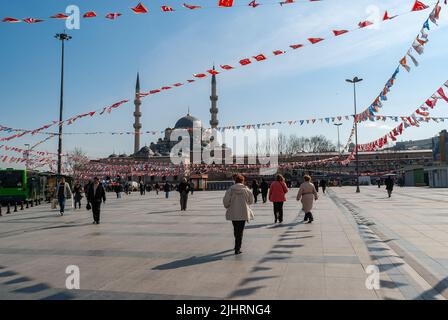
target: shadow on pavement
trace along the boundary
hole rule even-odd
[[[234,251],[232,250],[227,250],[220,252],[203,256],[194,256],[186,259],[178,260],[165,264],[154,267],[152,270],[167,270],[176,269],[208,263],[221,260],[226,257],[234,256],[234,254],[225,254]]]

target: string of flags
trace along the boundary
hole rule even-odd
[[[86,113],[77,115],[61,122],[55,121],[33,130],[28,130],[6,137],[0,138],[0,142],[9,141],[29,134],[34,135],[38,134],[47,129],[53,126],[67,125],[71,125],[79,119],[100,115],[109,114],[114,110],[128,103],[130,100],[122,100],[110,106],[99,109]],[[140,94],[141,98],[184,86],[184,85],[193,83],[198,79],[206,78],[210,75],[217,75],[224,71],[229,71],[237,68],[237,66],[225,64],[226,65],[220,65],[221,70],[219,71],[214,68],[202,73],[193,74],[193,79],[189,79],[185,82],[179,82],[172,85],[164,86],[158,89],[151,90]],[[323,41],[327,38],[313,37],[309,37],[307,41],[309,43],[297,43],[289,46],[291,50],[274,50],[272,53],[273,56],[279,56],[287,53],[304,47],[308,45],[314,45]],[[351,31],[366,28],[374,23],[370,21],[361,21],[355,29],[344,29],[332,30],[331,35],[333,37],[338,37]],[[240,60],[239,62],[240,68],[251,64],[254,62],[261,62],[267,60],[269,56],[263,53],[261,53],[251,58],[245,58]],[[429,8],[427,5],[417,0],[414,4],[410,12],[418,12]],[[382,22],[384,22],[400,16],[399,14],[392,16],[385,12]],[[440,12],[439,2],[437,2],[437,7],[436,14],[434,16],[434,21],[436,21]]]
[[[359,122],[370,120],[374,118],[375,114],[377,114],[384,104],[388,99],[387,96],[393,86],[394,86],[396,78],[402,68],[408,72],[412,71],[409,65],[409,59],[416,68],[420,65],[415,55],[422,55],[424,52],[424,48],[430,39],[428,33],[431,29],[430,22],[437,26],[441,10],[440,0],[439,0],[434,7],[425,21],[419,33],[413,41],[413,43],[407,51],[404,57],[400,59],[399,63],[392,75],[387,81],[383,88],[370,106],[360,113],[358,121]],[[416,1],[412,10],[415,11],[420,11],[429,8],[426,4]],[[448,2],[445,0],[445,6]]]
[[[430,113],[430,110],[434,108],[439,100],[443,100],[448,103],[448,96],[444,91],[444,87],[448,88],[448,80],[439,88],[418,108],[409,116],[400,118],[401,123],[387,134],[380,138],[371,142],[363,144],[358,144],[347,158],[340,163],[347,164],[354,160],[356,151],[375,151],[384,147],[391,141],[396,141],[398,136],[403,134],[406,129],[412,127],[420,127],[420,122],[428,122],[430,119],[437,122],[437,118],[433,118],[429,117]]]
[[[81,17],[86,20],[91,20],[103,17],[105,19],[113,21],[123,16],[127,13],[137,15],[146,15],[152,11],[149,7],[142,2],[140,2],[135,7],[131,7],[125,13],[124,11],[118,12],[113,11],[105,12],[101,14],[93,10],[84,11]],[[221,8],[229,8],[236,7],[233,0],[218,0],[217,6],[206,6],[184,3],[180,6],[176,7],[166,5],[162,5],[159,7],[159,11],[168,13],[178,11],[187,11],[204,9]],[[19,18],[10,16],[4,17],[1,21],[5,23],[13,24],[24,23],[29,25],[58,20],[66,20],[70,18],[70,14],[58,12],[46,18],[39,18],[33,17]],[[283,6],[287,4],[295,4],[307,2],[319,2],[324,0],[290,0],[270,2],[260,2],[253,0],[243,6],[254,8],[261,6],[278,5]]]

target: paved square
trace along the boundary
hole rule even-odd
[[[387,199],[385,191],[374,187],[363,187],[361,194],[355,194],[352,187],[331,188],[326,196],[321,194],[314,211],[316,221],[312,224],[302,224],[303,213],[295,199],[297,189],[290,190],[285,207],[285,222],[281,225],[273,225],[272,204],[257,203],[254,207],[256,218],[245,230],[242,255],[233,256],[233,230],[230,222],[225,221],[225,211],[222,205],[223,192],[197,192],[190,198],[188,211],[181,214],[178,194],[173,192],[169,200],[153,192],[142,197],[136,194],[119,199],[109,193],[107,204],[103,207],[101,225],[92,225],[91,213],[85,210],[69,211],[62,218],[46,204],[0,218],[0,299],[443,299],[447,297],[448,255],[448,214],[444,200],[448,194],[448,190],[432,190],[421,188],[396,189],[392,199]],[[65,271],[70,264],[80,267],[80,290],[67,290],[65,286],[67,275]],[[380,290],[366,289],[367,267],[375,264],[380,270]]]

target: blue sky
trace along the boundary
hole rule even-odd
[[[286,6],[267,6],[254,9],[248,7],[163,13],[158,10],[160,5],[180,6],[184,0],[143,1],[152,11],[146,15],[136,16],[128,9],[139,1],[70,0],[50,1],[14,0],[0,2],[0,17],[45,17],[65,10],[67,5],[76,4],[84,12],[92,9],[100,13],[120,11],[126,14],[115,21],[98,18],[90,21],[82,20],[81,29],[70,31],[74,39],[67,44],[65,109],[64,118],[99,108],[123,99],[133,99],[136,73],[140,71],[142,90],[148,90],[187,80],[192,74],[208,70],[212,64],[236,64],[240,59],[285,48],[290,44],[304,42],[309,36],[326,37],[331,29],[352,28],[371,14],[372,8],[387,9],[392,13],[410,10],[414,1],[364,1],[332,0]],[[357,75],[365,79],[359,86],[358,95],[359,108],[363,109],[369,105],[392,73],[419,31],[430,11],[424,11],[403,16],[371,29],[361,30],[274,58],[222,74],[218,77],[219,115],[220,125],[252,123],[353,114],[352,89],[344,80]],[[58,118],[60,44],[53,36],[64,29],[64,21],[53,21],[34,25],[0,23],[1,52],[0,57],[0,124],[14,127],[35,128]],[[443,6],[440,27],[433,27],[424,55],[417,57],[421,65],[407,74],[403,69],[381,114],[389,115],[408,115],[448,79],[446,35],[448,18],[447,8]],[[210,80],[202,80],[190,85],[145,99],[143,105],[143,130],[160,130],[171,126],[190,109],[191,113],[208,124],[210,103]],[[64,136],[65,151],[81,146],[92,158],[117,153],[131,153],[133,148],[133,136]],[[64,129],[69,132],[114,131],[132,131],[133,104],[129,104],[110,115],[82,121]],[[336,142],[336,127],[323,125],[281,127],[283,132],[306,136],[322,134]],[[359,133],[359,143],[368,142],[379,137],[396,124],[390,122],[361,125]],[[425,138],[434,135],[448,125],[430,123],[419,129],[411,128],[402,136],[403,140]],[[44,138],[40,136],[13,140],[8,144],[20,147]],[[448,104],[441,102],[432,116],[447,116]],[[347,121],[341,128],[341,141],[347,140],[351,126]],[[58,141],[54,140],[41,146],[39,150],[56,151]],[[188,0],[190,4],[207,5],[216,1]],[[143,145],[155,139],[149,135],[142,138]],[[250,0],[235,0],[236,4],[245,5]]]

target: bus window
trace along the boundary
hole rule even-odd
[[[23,172],[17,171],[7,171],[1,172],[0,170],[0,188],[22,188],[22,182]]]

